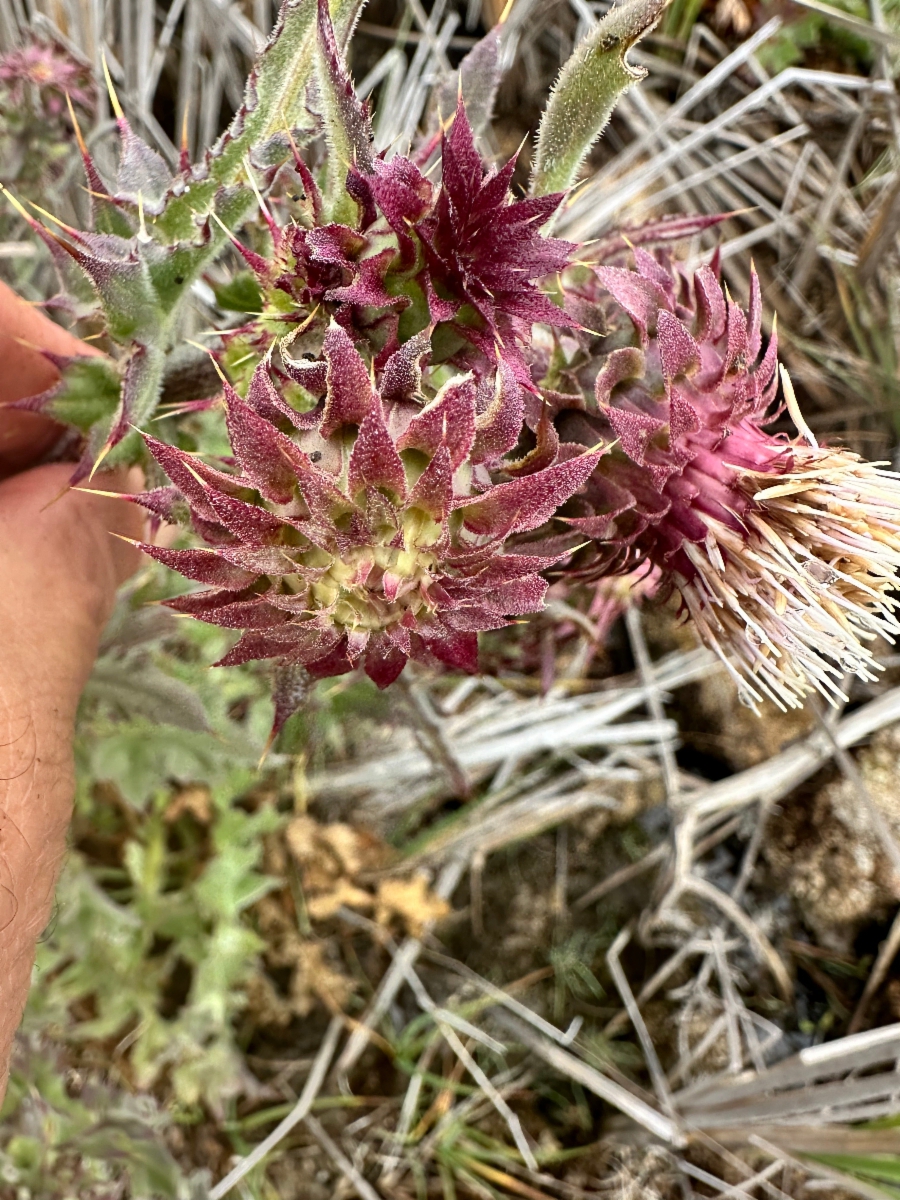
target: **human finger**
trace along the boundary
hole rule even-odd
[[[41,414],[11,410],[5,407],[16,401],[45,391],[57,382],[60,372],[40,351],[41,347],[58,355],[99,354],[97,350],[54,323],[39,309],[25,302],[4,284],[0,282],[0,361],[4,365],[0,377],[0,478],[4,478],[40,460],[52,447],[62,433],[62,426]]]
[[[27,996],[36,941],[49,919],[56,877],[63,857],[74,788],[72,745],[75,711],[120,581],[138,565],[138,551],[110,534],[141,537],[141,511],[122,500],[68,489],[69,467],[61,464],[37,468],[0,483],[0,808],[0,1054],[0,1100],[3,1094],[10,1048]],[[108,476],[101,481],[108,491],[141,483],[139,476]]]

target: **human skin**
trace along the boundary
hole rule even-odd
[[[60,428],[34,414],[5,411],[2,406],[52,385],[56,369],[32,347],[42,346],[59,354],[86,351],[84,346],[0,284],[0,599],[0,1100],[5,1092],[11,1047],[28,994],[36,942],[50,918],[56,878],[66,850],[66,835],[74,793],[73,732],[76,706],[95,656],[100,634],[111,610],[117,586],[137,567],[137,551],[110,533],[140,538],[143,523],[136,507],[114,499],[68,490],[72,464],[34,466],[58,440]],[[107,474],[96,485],[106,490],[128,490],[140,480]]]

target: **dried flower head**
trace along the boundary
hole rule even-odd
[[[804,425],[791,390],[785,399],[804,436],[793,440],[765,428],[778,416],[775,334],[762,354],[760,292],[754,273],[747,314],[725,294],[713,270],[704,266],[691,278],[637,248],[635,270],[601,267],[597,274],[608,295],[628,316],[629,345],[618,345],[607,356],[595,380],[595,404],[584,411],[562,411],[556,419],[561,436],[591,445],[600,438],[616,447],[600,461],[570,523],[596,543],[577,563],[576,573],[596,574],[630,570],[644,560],[661,569],[668,587],[677,589],[699,632],[738,680],[742,697],[752,706],[766,696],[781,706],[798,706],[813,688],[830,699],[841,695],[841,678],[848,671],[870,680],[876,667],[871,643],[878,634],[890,639],[900,628],[894,613],[900,563],[900,480],[844,450],[819,448]]]
[[[752,705],[764,694],[795,707],[813,687],[831,701],[843,697],[840,680],[847,673],[872,681],[878,668],[871,643],[879,635],[892,642],[900,630],[896,614],[900,564],[900,477],[843,449],[818,448],[793,442],[791,470],[775,477],[767,471],[741,473],[748,500],[739,537],[729,525],[712,526],[718,557],[695,547],[696,576],[681,592],[702,637],[715,649],[726,648],[745,677],[740,694]]]

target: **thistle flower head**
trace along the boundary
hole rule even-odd
[[[669,588],[676,588],[701,634],[739,680],[742,696],[751,706],[767,696],[781,706],[797,706],[812,688],[831,699],[841,694],[840,680],[847,670],[869,680],[876,665],[870,645],[875,636],[900,632],[892,596],[900,566],[900,481],[849,452],[769,433],[766,426],[778,415],[775,335],[762,353],[759,285],[753,274],[747,314],[729,298],[708,266],[689,278],[638,249],[635,270],[602,267],[597,274],[608,295],[628,314],[629,343],[611,350],[595,380],[595,404],[586,411],[563,411],[556,420],[561,435],[577,441],[615,441],[615,449],[601,460],[571,523],[597,542],[578,568],[587,574],[629,570],[644,560],[659,568]]]
[[[214,624],[245,631],[222,664],[266,658],[305,668],[314,678],[340,674],[360,664],[380,688],[395,680],[410,657],[442,662],[463,670],[476,670],[478,631],[503,627],[511,616],[539,610],[547,586],[539,574],[554,558],[503,552],[506,537],[538,527],[587,480],[599,456],[591,451],[496,485],[473,460],[478,434],[477,388],[469,374],[451,377],[435,395],[386,404],[348,335],[334,323],[324,343],[325,388],[321,403],[312,413],[297,414],[276,390],[266,362],[258,365],[245,401],[226,385],[225,401],[235,469],[225,472],[172,447],[147,439],[150,450],[174,484],[138,498],[156,516],[189,521],[210,546],[200,551],[144,547],[150,555],[210,588],[169,602],[173,608]]]
[[[34,39],[21,48],[10,51],[0,57],[0,83],[4,84],[11,104],[22,105],[26,98],[26,88],[30,85],[39,91],[42,114],[56,118],[65,111],[67,93],[74,105],[90,112],[95,107],[96,97],[89,66],[76,60],[65,48],[52,42]]]

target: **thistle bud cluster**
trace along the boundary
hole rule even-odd
[[[329,322],[336,322],[355,342],[363,344],[377,370],[404,344],[427,345],[430,363],[472,371],[477,381],[493,376],[500,361],[523,388],[533,388],[528,357],[534,323],[566,326],[572,322],[538,285],[567,267],[575,246],[540,232],[559,207],[561,194],[514,200],[509,190],[516,161],[489,172],[478,151],[462,99],[450,127],[441,140],[441,180],[433,184],[422,171],[423,163],[404,156],[373,160],[369,172],[352,165],[347,175],[341,212],[353,211],[352,223],[327,219],[336,206],[323,196],[312,173],[297,153],[286,185],[294,210],[290,223],[280,226],[266,208],[264,215],[272,249],[267,257],[232,239],[254,274],[260,291],[260,314],[227,336],[225,364],[248,362],[277,342],[286,373],[301,385],[316,372],[295,362],[299,356],[318,357]],[[510,428],[511,446],[518,438],[518,429]]]
[[[21,47],[0,55],[0,87],[4,93],[3,112],[15,110],[32,109],[46,120],[55,121],[67,110],[67,96],[72,104],[87,113],[92,112],[96,104],[96,96],[90,66],[75,59],[70,51],[53,42],[34,37]]]

